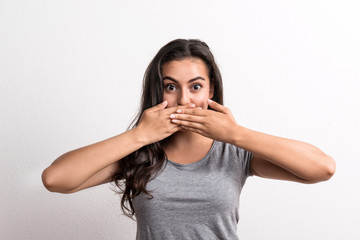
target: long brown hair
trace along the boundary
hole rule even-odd
[[[210,82],[214,88],[213,100],[223,105],[223,93],[222,78],[218,67],[215,61],[214,57],[206,43],[199,40],[193,39],[188,40],[184,39],[177,39],[170,42],[161,48],[150,63],[145,72],[143,82],[143,89],[140,109],[129,128],[135,128],[139,123],[142,115],[145,110],[163,102],[163,89],[162,66],[167,62],[174,60],[181,60],[187,58],[197,58],[203,60],[207,68]],[[149,181],[157,176],[166,160],[166,155],[164,149],[167,139],[147,145],[130,154],[119,161],[118,167],[118,171],[113,175],[112,179],[123,195],[121,201],[121,207],[125,215],[131,218],[135,215],[135,211],[131,200],[142,192],[153,198],[149,191],[147,191],[146,186]]]

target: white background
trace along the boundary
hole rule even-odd
[[[233,112],[239,124],[251,129],[311,143],[335,158],[337,162],[337,172],[330,181],[313,185],[307,185],[256,178],[249,178],[242,192],[238,231],[240,239],[276,239],[280,240],[327,239],[360,239],[360,183],[359,164],[360,54],[360,9],[356,1],[303,0],[299,1],[280,0],[236,1],[95,1],[91,0],[45,1],[1,1],[0,2],[0,124],[1,131],[0,232],[1,239],[135,239],[136,223],[121,214],[119,197],[111,189],[109,184],[68,195],[50,193],[42,186],[41,172],[64,152],[119,134],[126,129],[138,109],[143,74],[147,65],[161,46],[176,38],[200,38],[209,44],[222,71],[225,89],[225,103]]]

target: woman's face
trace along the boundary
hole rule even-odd
[[[201,59],[195,58],[187,58],[182,60],[175,60],[165,63],[162,68],[162,72],[164,89],[163,100],[167,100],[168,104],[167,107],[182,106],[192,103],[197,107],[201,107],[203,110],[208,108],[207,100],[213,97],[213,87],[211,86],[206,65]]]

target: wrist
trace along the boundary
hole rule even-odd
[[[230,142],[232,145],[241,146],[243,144],[245,137],[244,137],[246,133],[246,128],[241,126],[237,124],[236,124],[232,132]]]
[[[144,135],[144,131],[142,131],[137,127],[134,128],[128,131],[132,134],[135,143],[140,145],[142,147],[147,145],[151,143],[146,135],[145,133]]]

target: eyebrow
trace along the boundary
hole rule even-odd
[[[166,80],[170,80],[177,83],[179,82],[175,79],[169,76],[165,76],[164,78],[163,76],[163,81]],[[202,77],[198,76],[199,77],[196,77],[192,79],[189,80],[190,83],[200,79],[201,80],[205,81],[206,80]]]

